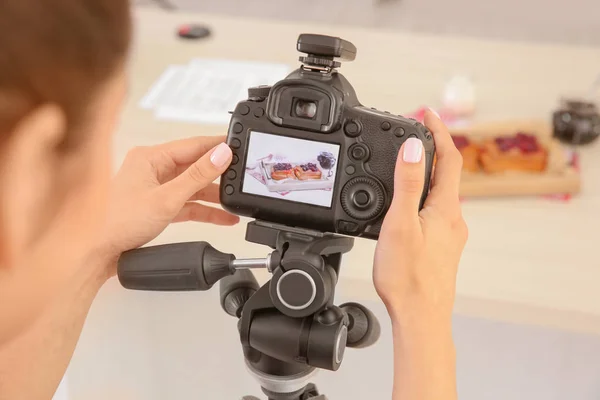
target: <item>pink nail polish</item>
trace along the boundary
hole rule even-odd
[[[220,168],[227,164],[227,163],[231,157],[231,150],[227,144],[222,143],[217,146],[213,152],[210,157],[211,162],[215,167]]]
[[[403,158],[404,162],[411,163],[419,163],[422,157],[423,147],[421,140],[417,138],[408,138],[404,145]]]
[[[438,112],[436,112],[433,108],[429,108],[430,111],[436,115],[438,119],[442,119],[441,118]]]

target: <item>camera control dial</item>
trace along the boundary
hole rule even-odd
[[[248,89],[248,98],[251,100],[258,101],[266,99],[268,97],[271,90],[271,86],[267,85],[262,85],[260,86],[252,87]]]
[[[341,201],[342,207],[347,214],[351,217],[360,220],[369,220],[375,218],[382,212],[385,202],[384,191],[379,183],[371,178],[363,177],[359,177],[351,180],[342,188]]]

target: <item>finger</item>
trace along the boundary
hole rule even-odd
[[[167,152],[174,162],[178,164],[189,164],[194,162],[213,148],[219,144],[224,142],[226,138],[225,136],[199,136],[196,137],[178,140],[166,143],[156,146],[157,150]]]
[[[435,204],[440,207],[448,209],[453,207],[457,204],[459,196],[459,191],[462,168],[462,156],[456,147],[448,130],[444,123],[431,111],[427,111],[425,115],[425,124],[429,130],[433,133],[436,149],[436,161],[435,180],[432,185],[431,191],[426,204]]]
[[[434,164],[432,167],[431,173],[430,184],[430,191],[431,189],[435,183],[435,176],[436,168]]]
[[[213,223],[211,224],[228,226],[236,224],[240,221],[239,217],[231,214],[223,210],[192,202],[187,202],[176,217],[171,221],[174,223],[191,221],[198,222]]]
[[[170,210],[178,210],[184,203],[198,192],[207,187],[224,172],[231,162],[232,152],[227,144],[221,143],[203,156],[186,170],[181,174],[170,181],[162,185],[160,189],[164,194],[167,208]]]
[[[213,203],[220,203],[220,189],[218,184],[212,183],[210,185],[194,194],[188,201],[203,201]]]
[[[402,146],[398,155],[395,169],[394,190],[394,196],[386,219],[397,228],[414,229],[419,226],[419,211],[420,203],[425,183],[425,158],[422,141],[417,138],[408,138]]]
[[[148,148],[149,160],[156,172],[157,180],[162,184],[174,178],[179,175],[201,157],[213,148],[225,140],[225,136],[201,136],[197,137],[173,141]]]

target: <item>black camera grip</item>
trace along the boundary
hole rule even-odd
[[[154,291],[203,291],[209,289],[222,278],[232,274],[236,272],[231,268],[231,263],[235,258],[232,254],[221,253],[206,242],[188,242],[155,246],[136,249],[123,253],[118,262],[118,277],[122,286],[128,289]]]

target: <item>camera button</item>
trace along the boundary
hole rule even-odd
[[[417,132],[425,136],[430,133],[428,129],[422,124],[417,122],[415,125]]]
[[[362,161],[366,160],[369,156],[369,150],[365,145],[361,144],[356,144],[352,146],[351,145],[349,153],[350,157],[357,161]]]
[[[371,202],[371,198],[368,192],[364,190],[359,190],[354,194],[353,199],[354,205],[359,208],[363,209],[368,207]]]
[[[235,149],[239,148],[241,145],[241,141],[238,139],[235,138],[231,140],[230,146]]]
[[[235,154],[233,154],[232,159],[231,165],[236,165],[239,161],[239,157]]]
[[[237,174],[235,170],[231,169],[227,171],[226,175],[227,179],[233,180],[234,179],[237,177]]]
[[[250,108],[246,105],[241,105],[239,109],[239,113],[242,115],[246,115],[250,112]]]
[[[241,133],[243,130],[243,126],[242,124],[238,122],[239,123],[235,123],[233,127],[233,132],[237,134]]]
[[[232,195],[234,192],[234,187],[232,185],[229,185],[225,186],[225,193],[228,195]]]
[[[381,125],[381,129],[385,131],[389,131],[391,129],[391,125],[388,121],[384,121]]]
[[[254,112],[254,116],[258,118],[263,116],[265,112],[266,111],[262,108],[256,108]]]
[[[394,135],[397,137],[403,137],[405,134],[405,129],[402,127],[397,127],[394,131]]]
[[[337,228],[338,228],[338,232],[343,233],[353,233],[357,231],[358,229],[358,224],[357,224],[353,222],[345,221],[341,220],[343,221],[338,221]]]
[[[345,124],[345,125],[344,129],[347,136],[354,137],[359,136],[361,132],[361,128],[360,124],[354,121],[350,121]]]
[[[351,175],[353,175],[356,171],[355,167],[352,165],[350,165],[345,168],[345,170],[346,174]]]

